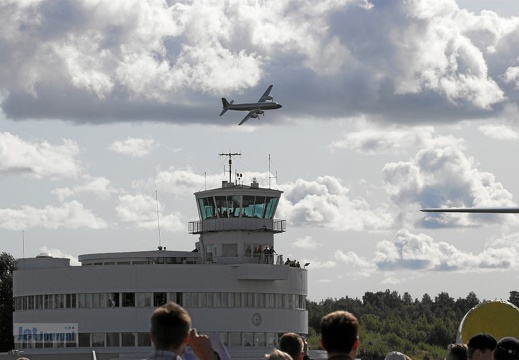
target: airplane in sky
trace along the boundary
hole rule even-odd
[[[261,97],[256,103],[244,103],[234,104],[234,100],[229,102],[224,98],[222,98],[223,109],[219,116],[222,116],[227,110],[248,111],[249,112],[238,125],[241,125],[251,118],[258,118],[259,115],[264,115],[264,110],[269,110],[278,109],[283,106],[273,101],[273,96],[268,95],[273,87],[271,84]],[[272,101],[267,102],[267,100],[272,100]]]

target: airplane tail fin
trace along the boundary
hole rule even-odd
[[[222,116],[228,109],[229,105],[230,105],[235,101],[233,100],[230,102],[229,102],[224,98],[222,98],[222,101],[223,109],[219,116]]]

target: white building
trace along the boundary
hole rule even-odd
[[[144,358],[150,350],[149,319],[154,308],[168,301],[176,301],[189,312],[198,331],[220,339],[233,359],[259,357],[270,351],[284,332],[308,333],[308,317],[305,305],[307,293],[307,269],[284,265],[282,255],[263,253],[264,248],[274,248],[274,234],[285,232],[285,221],[273,219],[282,191],[259,187],[255,180],[248,186],[223,181],[221,188],[195,193],[200,219],[189,223],[188,231],[199,236],[193,251],[176,251],[163,248],[153,251],[90,254],[78,256],[82,266],[71,266],[68,259],[41,256],[18,260],[14,274],[14,290],[15,305],[13,334],[16,348],[32,360],[45,359],[92,359],[92,350],[96,353],[97,359]],[[67,339],[29,335],[30,329],[50,327],[50,324],[65,324],[73,333]],[[262,254],[255,253],[260,246]]]

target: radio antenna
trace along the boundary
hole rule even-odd
[[[157,190],[155,191],[156,207],[157,221],[158,231],[158,235],[159,247],[158,245],[159,250],[162,250],[161,241],[160,222],[159,210],[158,197],[158,192]]]
[[[269,157],[268,164],[269,164],[268,169],[268,186],[270,190],[271,186],[270,180],[273,178],[277,180],[277,170],[275,176],[271,176],[271,157],[269,153]]]
[[[241,156],[241,153],[233,153],[229,152],[227,153],[220,153],[219,156],[226,156],[230,159],[228,160],[229,168],[229,172],[228,170],[229,176],[229,183],[232,183],[232,157],[235,156]]]

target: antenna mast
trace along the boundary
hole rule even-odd
[[[226,156],[230,159],[228,161],[229,167],[229,183],[232,183],[232,157],[235,156],[241,156],[241,153],[233,153],[230,152],[226,153],[220,153],[219,156]]]
[[[276,176],[271,176],[271,157],[269,153],[269,157],[268,164],[269,164],[268,169],[268,187],[270,190],[271,186],[270,180],[273,178],[277,180],[277,173],[276,171]]]
[[[157,190],[155,191],[156,205],[157,220],[158,228],[158,234],[159,246],[159,250],[163,249],[162,248],[161,243],[160,224],[159,210],[158,199],[158,192]]]

